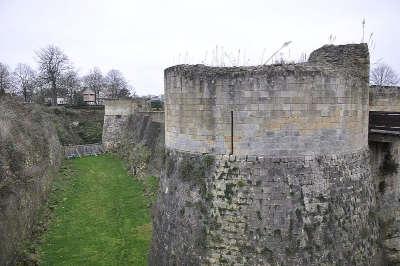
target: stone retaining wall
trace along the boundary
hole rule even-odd
[[[371,140],[369,145],[371,157],[370,162],[372,175],[374,178],[374,183],[377,196],[377,208],[376,216],[378,217],[380,224],[381,235],[383,250],[387,265],[400,265],[400,173],[399,169],[400,159],[400,139],[396,136],[395,138],[381,139],[378,141]]]
[[[64,153],[65,157],[69,159],[74,158],[86,156],[90,156],[97,155],[104,153],[103,149],[102,144],[89,144],[85,145],[64,146]]]
[[[367,150],[327,156],[304,157],[232,156],[197,155],[168,150],[166,160],[166,166],[160,181],[160,193],[155,216],[153,220],[154,230],[150,265],[346,265],[380,265],[380,255],[377,247],[379,232],[377,220],[374,215],[375,199],[374,185],[370,177]]]
[[[134,115],[138,115],[142,117],[148,117],[152,122],[157,123],[164,124],[164,111],[153,111],[149,110],[149,106],[144,101],[135,99],[133,100],[109,100],[105,102],[105,112],[103,128],[102,142],[103,146],[106,151],[116,150],[121,144],[121,142],[124,138],[124,135],[128,129],[127,127],[130,123],[129,119]]]

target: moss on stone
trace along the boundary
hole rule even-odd
[[[214,157],[210,155],[204,155],[199,157],[195,157],[183,156],[179,166],[179,175],[180,179],[189,182],[193,182],[198,185],[200,185],[201,193],[204,197],[206,194],[206,188],[205,181],[207,172],[214,163]]]
[[[381,169],[380,169],[383,175],[387,175],[397,173],[398,165],[395,161],[390,153],[388,153],[385,155],[385,159],[383,161],[383,165],[382,163]]]
[[[213,165],[215,161],[215,160],[214,156],[210,155],[204,155],[204,158],[203,159],[206,166],[209,167]]]
[[[259,221],[260,220],[261,222],[262,218],[261,213],[260,211],[255,212],[257,213],[257,217]]]
[[[237,184],[239,188],[240,186],[240,188],[246,186],[246,184],[243,180],[239,180]]]
[[[230,202],[231,202],[234,194],[234,190],[235,184],[229,183],[227,184],[226,184],[224,193],[225,199],[226,199]]]

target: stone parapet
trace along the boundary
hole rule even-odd
[[[202,65],[179,65],[165,69],[166,148],[199,153],[247,155],[275,155],[279,156],[325,154],[358,150],[367,147],[368,127],[368,80],[369,58],[366,44],[342,46],[325,46],[312,53],[309,62],[300,64],[267,65],[251,67],[210,67]],[[340,59],[334,61],[335,56]]]
[[[396,86],[373,86],[375,85],[369,87],[369,111],[394,112],[400,112],[400,87]]]

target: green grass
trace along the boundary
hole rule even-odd
[[[129,175],[125,169],[122,161],[112,154],[95,157],[88,157],[66,161],[62,173],[64,177],[55,182],[52,194],[50,198],[49,206],[54,208],[53,218],[48,230],[43,237],[39,249],[41,265],[147,265],[147,259],[151,237],[150,207],[157,189],[157,179],[151,177],[145,182],[140,181]]]

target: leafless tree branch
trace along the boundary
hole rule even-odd
[[[388,65],[384,63],[379,63],[378,65],[371,70],[370,79],[370,83],[374,85],[383,86],[393,86],[398,84],[400,80],[399,77],[392,68]]]
[[[72,69],[71,63],[68,57],[64,54],[62,50],[56,46],[50,45],[47,47],[42,49],[36,53],[38,60],[40,77],[45,81],[51,85],[52,106],[57,104],[57,97],[59,86],[59,82],[63,74]]]

